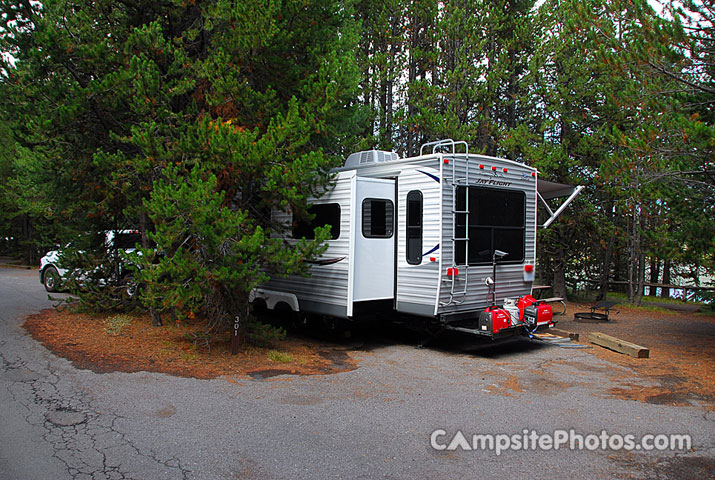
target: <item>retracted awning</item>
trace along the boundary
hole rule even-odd
[[[565,209],[576,197],[584,187],[582,186],[574,186],[547,181],[539,179],[537,182],[537,194],[542,203],[545,207],[550,216],[546,222],[540,227],[548,228]],[[546,201],[556,198],[561,198],[568,197],[554,212]]]

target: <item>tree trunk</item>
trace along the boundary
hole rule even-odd
[[[606,248],[603,253],[600,271],[599,288],[599,292],[597,296],[597,300],[606,300],[608,292],[608,290],[611,260],[613,252],[614,237],[610,235]]]
[[[415,104],[416,100],[409,97],[409,87],[415,83],[417,76],[417,62],[415,58],[414,53],[418,47],[418,33],[419,29],[416,14],[412,19],[411,47],[409,53],[408,88],[408,118],[406,134],[406,147],[408,156],[414,156],[416,153],[416,132],[413,126],[414,118],[416,114]]]
[[[638,258],[638,243],[637,212],[634,207],[633,213],[629,219],[628,226],[629,235],[628,238],[628,295],[629,303],[635,303],[637,286],[636,286]]]
[[[671,283],[671,263],[669,259],[665,259],[663,266],[663,284],[668,285]],[[661,293],[661,298],[670,298],[670,288],[664,286]]]
[[[637,305],[641,305],[644,293],[645,273],[645,264],[646,262],[645,255],[641,250],[638,255],[636,270],[635,292],[634,299],[634,303]]]
[[[565,259],[557,259],[554,265],[553,272],[553,290],[554,296],[564,298],[568,297],[567,296],[565,274]]]
[[[155,308],[151,307],[149,309],[152,321],[152,326],[157,327],[161,326],[163,325],[162,320],[160,314]]]
[[[660,260],[656,257],[652,257],[650,265],[650,283],[655,284],[659,283],[660,273]],[[652,285],[649,289],[649,297],[655,297],[656,295],[657,288]]]
[[[22,249],[23,253],[23,261],[28,265],[34,265],[37,261],[35,250],[35,244],[33,241],[33,228],[31,218],[29,214],[26,213],[22,215],[22,232],[23,240],[22,244],[24,244]]]
[[[559,234],[559,241],[555,257],[553,260],[553,279],[552,288],[555,297],[567,298],[566,281],[566,276],[567,254],[566,249],[564,246],[565,242],[563,242]]]
[[[643,236],[639,233],[645,228],[645,215],[641,214],[638,214],[638,223],[634,222],[635,236],[636,260],[637,258],[636,269],[635,286],[636,290],[634,300],[636,305],[641,305],[645,286],[645,271],[646,259]]]
[[[140,231],[142,243],[143,248],[150,248],[150,243],[149,239],[147,235],[147,231],[149,227],[149,219],[146,212],[140,212]]]

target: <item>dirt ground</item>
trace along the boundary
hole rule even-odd
[[[214,339],[209,343],[191,340],[191,334],[204,332],[204,326],[201,322],[153,327],[149,315],[131,316],[129,325],[110,315],[93,315],[62,310],[47,309],[26,319],[24,327],[32,336],[56,354],[72,361],[75,366],[101,373],[114,371],[129,372],[147,371],[164,373],[177,376],[207,379],[222,376],[263,378],[284,374],[312,375],[338,372],[355,368],[355,362],[345,347],[290,335],[283,340],[275,340],[264,346],[244,344],[237,355],[231,355],[230,334]]]
[[[263,347],[245,346],[238,355],[230,355],[230,336],[216,339],[209,346],[189,340],[187,335],[203,331],[200,323],[185,325],[168,325],[160,328],[152,327],[149,316],[132,317],[129,325],[112,324],[108,316],[81,314],[49,309],[27,318],[24,326],[31,335],[55,353],[72,361],[76,366],[98,372],[121,371],[126,372],[149,371],[194,378],[265,378],[282,374],[310,375],[334,373],[358,368],[361,354],[344,343],[321,339],[325,336],[288,334],[287,338]],[[637,378],[626,376],[617,378],[618,387],[611,388],[609,394],[621,398],[666,405],[687,405],[693,400],[715,407],[715,315],[691,312],[644,309],[620,305],[613,308],[609,323],[581,323],[574,321],[573,312],[590,311],[587,305],[568,303],[567,315],[555,316],[559,329],[581,334],[579,343],[592,346],[587,351],[600,358],[637,372]],[[591,344],[587,338],[587,332],[601,332],[649,348],[651,358],[634,358]],[[643,378],[650,380],[644,387]]]
[[[574,320],[574,312],[590,312],[589,305],[569,303],[566,315],[553,317],[559,321],[557,328],[580,334],[579,343],[591,345],[587,337],[588,332],[600,332],[650,349],[650,358],[635,358],[595,345],[589,351],[598,357],[633,370],[640,376],[648,377],[653,380],[654,386],[644,387],[628,378],[618,379],[621,386],[612,388],[610,393],[622,398],[667,405],[686,405],[691,398],[715,406],[715,314],[711,311],[703,312],[685,311],[676,304],[672,310],[633,307],[622,304],[613,307],[608,323],[582,323]]]

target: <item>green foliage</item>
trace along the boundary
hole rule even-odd
[[[357,85],[354,46],[359,36],[350,6],[337,1],[298,1],[243,3],[213,1],[198,9],[192,4],[78,2],[69,14],[64,3],[51,0],[35,7],[1,1],[4,35],[0,47],[18,60],[14,65],[6,63],[3,87],[7,89],[9,126],[46,175],[29,178],[28,184],[47,192],[53,220],[68,228],[56,236],[130,227],[143,231],[143,255],[130,255],[132,261],[147,268],[138,275],[143,283],[142,301],[150,308],[180,316],[200,311],[211,316],[214,327],[225,326],[244,311],[249,290],[272,275],[306,272],[303,260],[319,253],[326,233],[321,230],[314,241],[287,243],[271,238],[286,227],[272,222],[270,212],[273,208],[305,213],[309,194],[319,195],[331,179],[327,172],[355,141],[360,112],[355,100]],[[66,265],[80,273],[69,283],[90,308],[115,309],[124,308],[122,258],[97,243],[78,242],[68,249]],[[42,198],[27,188],[29,199]]]
[[[118,315],[114,315],[110,317],[105,320],[105,333],[110,336],[120,336],[123,334],[123,330],[131,325],[132,321],[131,317],[125,314],[120,314]]]
[[[277,341],[284,340],[286,336],[286,330],[281,327],[277,327],[264,323],[250,316],[246,328],[248,340],[253,344],[259,346],[267,346],[272,344]]]
[[[368,131],[369,143],[415,155],[422,141],[448,137],[468,141],[474,150],[528,162],[539,169],[543,178],[585,185],[587,189],[557,224],[540,234],[539,262],[544,282],[552,283],[565,295],[565,276],[630,278],[634,302],[645,275],[645,257],[712,266],[715,191],[713,179],[712,64],[713,11],[698,3],[664,4],[669,17],[659,16],[645,0],[594,1],[550,0],[537,8],[534,2],[375,2],[367,0],[357,3],[364,33],[359,50],[362,68],[362,99],[372,109],[374,120]]]
[[[233,323],[233,318],[246,310],[246,294],[268,279],[266,268],[275,274],[304,273],[306,268],[302,261],[321,252],[327,233],[324,228],[314,241],[299,240],[293,247],[280,238],[271,238],[265,229],[244,210],[226,204],[225,192],[217,192],[217,177],[197,165],[187,172],[173,165],[165,170],[166,178],[154,183],[151,196],[143,203],[156,230],[148,235],[159,251],[149,248],[127,257],[139,267],[137,274],[138,281],[144,285],[141,296],[145,304],[160,311],[174,311],[181,317],[198,312],[207,313],[215,327],[227,327]]]
[[[247,293],[271,275],[306,274],[305,260],[319,254],[327,232],[320,230],[314,242],[277,240],[288,226],[274,223],[269,212],[278,209],[305,217],[310,196],[320,196],[331,181],[329,170],[356,148],[377,147],[414,155],[422,142],[448,137],[469,142],[472,150],[523,161],[538,168],[543,178],[586,185],[584,193],[555,226],[540,235],[539,262],[544,281],[560,286],[567,276],[629,279],[632,300],[638,301],[648,258],[653,265],[681,265],[684,271],[715,270],[715,215],[713,13],[703,2],[662,3],[668,15],[658,15],[647,0],[548,0],[538,7],[534,0],[436,2],[429,0],[297,0],[241,2],[128,2],[94,1],[29,3],[0,0],[0,141],[0,238],[14,238],[10,246],[33,263],[42,249],[84,234],[66,253],[67,266],[82,273],[69,282],[90,309],[119,310],[135,307],[137,299],[126,297],[125,259],[91,237],[96,231],[135,227],[143,233],[142,251],[128,259],[141,267],[142,302],[153,311],[179,317],[206,313],[218,329],[245,315]]]
[[[267,355],[270,360],[277,363],[290,363],[294,361],[295,357],[288,353],[275,350],[270,350]]]

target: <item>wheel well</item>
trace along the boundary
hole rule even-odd
[[[300,309],[297,297],[293,294],[284,292],[261,289],[254,289],[251,293],[249,300],[252,299],[252,303],[255,305],[257,301],[263,301],[268,310],[284,310],[296,312]]]
[[[266,301],[262,298],[255,298],[251,304],[255,312],[256,311],[263,311],[267,310],[267,305]]]
[[[274,307],[274,310],[278,312],[292,312],[294,311],[291,306],[287,303],[282,301],[278,301]]]

